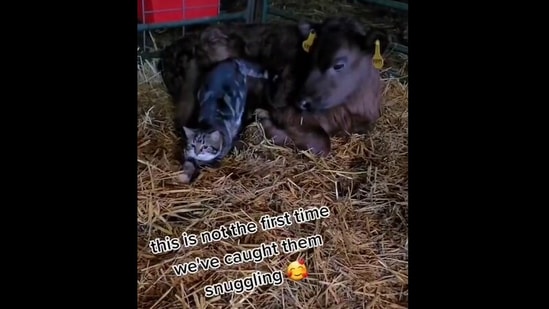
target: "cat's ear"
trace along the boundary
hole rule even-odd
[[[194,137],[195,133],[193,130],[184,126],[183,127],[186,137],[189,139],[192,139]]]
[[[216,143],[220,143],[222,139],[221,132],[217,130],[214,130],[210,135],[211,140]]]

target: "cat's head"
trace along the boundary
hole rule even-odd
[[[223,145],[222,136],[220,132],[216,130],[212,131],[206,131],[199,129],[195,129],[183,127],[185,134],[187,138],[187,142],[186,153],[187,157],[193,158],[197,160],[207,162],[215,159],[221,150]]]

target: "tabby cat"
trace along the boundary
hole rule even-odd
[[[200,168],[204,166],[216,166],[232,149],[244,127],[247,105],[248,93],[250,89],[251,79],[255,82],[268,80],[269,76],[268,72],[259,65],[240,59],[228,59],[217,64],[207,74],[197,94],[197,103],[199,101],[198,124],[195,128],[183,127],[187,139],[185,155],[183,166],[183,172],[179,180],[184,183],[192,182],[198,176]]]

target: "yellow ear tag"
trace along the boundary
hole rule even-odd
[[[382,68],[384,64],[384,60],[382,56],[381,57],[380,46],[380,42],[381,41],[377,40],[375,42],[375,52],[373,58],[373,64],[375,68],[379,70],[382,69]]]
[[[316,37],[316,33],[312,28],[310,31],[307,39],[303,41],[302,46],[303,50],[308,53]]]

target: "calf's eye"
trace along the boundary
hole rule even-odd
[[[334,70],[337,71],[342,70],[340,69],[344,68],[344,64],[342,63],[337,63],[339,64],[335,64],[333,67]]]

